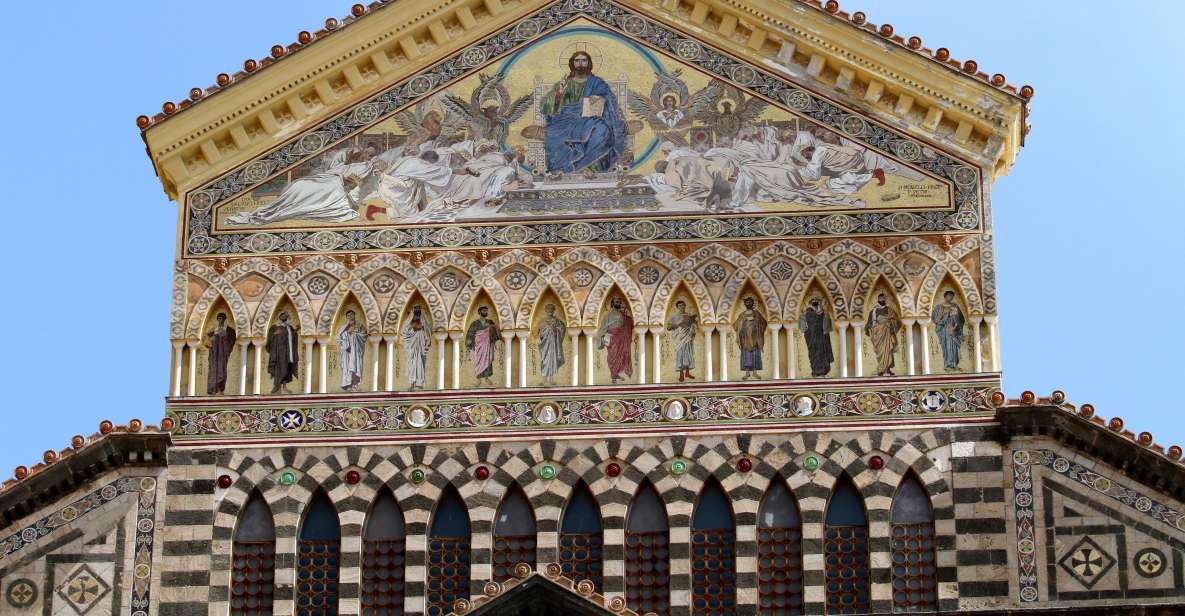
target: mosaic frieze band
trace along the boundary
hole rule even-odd
[[[603,0],[573,0],[557,3],[407,79],[285,145],[188,194],[186,254],[193,256],[274,253],[582,244],[593,242],[651,242],[877,234],[964,233],[981,229],[981,171],[898,132],[872,122],[812,92],[797,87],[772,74],[732,58],[641,15]],[[562,26],[577,17],[586,17],[672,56],[722,80],[777,103],[808,120],[835,130],[838,135],[952,181],[954,210],[772,215],[755,214],[667,219],[655,215],[636,220],[493,224],[464,226],[432,224],[401,228],[224,233],[214,231],[214,209],[278,173],[287,171],[428,96],[441,87],[474,73],[491,60]]]
[[[263,408],[207,408],[193,411],[177,405],[168,411],[177,421],[176,436],[251,436],[336,433],[334,434],[484,430],[532,428],[559,430],[583,426],[623,427],[698,426],[738,421],[779,423],[798,420],[874,418],[968,414],[992,412],[991,397],[998,387],[953,385],[918,389],[848,390],[819,392],[801,391],[758,393],[630,396],[614,399],[517,398],[503,401],[432,401],[386,404],[282,406]]]

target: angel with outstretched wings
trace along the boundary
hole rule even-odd
[[[414,146],[438,139],[442,134],[449,135],[455,132],[459,127],[460,119],[445,106],[444,113],[438,109],[434,108],[437,102],[442,102],[437,95],[416,103],[414,106],[394,114],[393,118],[400,127],[407,134],[408,139],[405,145]]]
[[[682,69],[678,69],[670,73],[655,72],[656,80],[648,97],[633,91],[629,92],[629,108],[645,121],[660,139],[682,146],[688,145],[683,132],[692,122],[703,106],[716,96],[715,84],[710,85],[691,95],[687,85],[680,77]]]
[[[509,131],[509,127],[530,108],[534,97],[533,92],[512,101],[509,91],[502,82],[506,75],[500,73],[491,76],[479,73],[480,82],[474,89],[468,102],[453,94],[447,92],[441,100],[445,108],[459,116],[469,127],[471,140],[492,140],[498,143],[504,143]]]
[[[738,88],[719,80],[714,80],[710,87],[715,93],[701,104],[694,118],[711,127],[718,138],[734,139],[742,127],[753,125],[769,103],[759,98],[746,95]]]

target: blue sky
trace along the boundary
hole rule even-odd
[[[211,1],[197,3],[75,2],[38,4],[37,15],[0,37],[5,79],[0,111],[10,122],[3,151],[5,231],[0,246],[5,301],[0,302],[0,321],[9,326],[0,359],[8,437],[0,453],[0,478],[19,464],[33,464],[46,448],[62,449],[74,433],[91,434],[101,419],[159,421],[169,373],[168,314],[176,205],[165,200],[133,120],[240,66],[246,57],[262,58],[273,44],[291,42],[300,30],[316,30],[326,17],[348,14],[350,4],[293,0]],[[1002,0],[979,3],[861,0],[842,7],[866,12],[873,23],[892,23],[899,34],[921,36],[929,48],[948,47],[956,59],[974,58],[987,73],[1003,72],[1013,84],[1033,84],[1032,132],[1010,175],[996,182],[994,200],[1005,390],[1012,397],[1029,388],[1042,395],[1061,387],[1074,403],[1092,402],[1103,417],[1122,415],[1133,431],[1150,430],[1161,444],[1185,443],[1185,427],[1166,388],[1183,377],[1185,291],[1176,279],[1185,221],[1183,123],[1176,117],[1185,89],[1181,79],[1185,49],[1176,2],[1143,2],[1138,11],[1113,2]]]

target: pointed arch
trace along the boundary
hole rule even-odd
[[[885,288],[890,289],[903,312],[912,311],[913,305],[908,279],[897,267],[878,252],[870,249],[861,255],[868,260],[869,266],[861,275],[854,287],[849,316],[854,319],[861,320],[872,305],[871,301],[879,283],[883,281]]]
[[[932,611],[938,609],[934,515],[929,495],[916,473],[911,468],[904,476],[895,493],[891,507],[891,548],[892,595],[894,611]]]
[[[588,580],[593,582],[595,592],[601,592],[603,585],[603,524],[599,505],[596,498],[585,481],[581,479],[576,483],[563,511],[560,528],[559,545],[559,563],[564,576],[577,581]]]
[[[827,613],[863,613],[869,611],[871,603],[870,582],[869,525],[863,498],[849,475],[845,471],[837,480],[827,504],[824,533],[824,553],[826,598],[825,603]]]
[[[760,598],[759,604],[777,613],[800,614],[804,609],[804,591],[802,545],[802,518],[797,502],[782,476],[778,474],[774,476],[760,502],[758,513],[758,587]]]
[[[666,508],[653,484],[647,478],[638,487],[627,512],[625,539],[625,557],[626,599],[628,607],[640,613],[653,612],[661,616],[667,616],[670,608],[670,590],[669,525]]]
[[[980,314],[984,312],[978,287],[974,280],[961,264],[954,260],[946,253],[939,253],[942,258],[933,265],[922,281],[916,308],[920,316],[924,317],[929,315],[936,303],[939,290],[947,280],[956,289],[972,314]]]
[[[427,587],[425,598],[428,616],[442,616],[451,612],[455,601],[469,596],[471,545],[471,527],[467,507],[453,483],[447,483],[432,514],[428,540]]]
[[[580,322],[580,308],[574,292],[567,280],[560,274],[561,270],[554,268],[534,254],[522,249],[515,249],[500,255],[483,268],[492,279],[502,272],[516,266],[526,268],[536,276],[522,292],[513,322],[515,327],[522,328],[529,327],[535,311],[541,298],[550,290],[558,299],[566,321],[574,326]]]
[[[267,329],[275,318],[275,314],[279,306],[283,304],[285,300],[292,305],[296,315],[296,320],[301,332],[310,333],[315,332],[315,319],[307,296],[298,284],[291,282],[274,285],[270,288],[256,310],[255,316],[252,324],[252,337],[259,337],[266,336]]]
[[[443,300],[438,290],[428,282],[418,278],[419,274],[413,272],[414,278],[408,278],[397,288],[388,304],[386,312],[383,318],[384,328],[384,333],[391,333],[399,331],[402,326],[401,318],[407,311],[411,304],[417,300],[424,305],[434,324],[442,328],[446,327],[447,319],[443,304]]]
[[[822,268],[814,255],[788,242],[777,242],[761,250],[749,259],[754,268],[764,272],[773,280],[772,268],[776,261],[782,259],[791,261],[790,271],[781,273],[790,277],[782,284],[787,287],[782,300],[782,312],[780,318],[784,320],[793,320],[801,310],[799,302],[814,274],[816,268],[826,271],[826,268]],[[776,282],[773,289],[778,290]]]
[[[350,302],[351,296],[363,313],[358,316],[364,320],[368,333],[377,334],[382,330],[382,318],[377,300],[363,280],[351,276],[351,278],[344,280],[332,291],[322,307],[318,324],[318,335],[335,335],[334,326],[338,321],[341,312]]]
[[[514,569],[520,563],[525,563],[534,570],[537,562],[536,553],[537,534],[534,510],[520,485],[516,482],[512,482],[505,494],[498,508],[495,519],[493,537],[493,548],[491,557],[493,581],[502,582],[515,578]]]
[[[234,533],[232,552],[232,569],[230,595],[230,615],[237,616],[270,612],[274,601],[275,548],[276,536],[272,511],[257,488],[249,496],[239,515]]]
[[[583,310],[585,327],[596,327],[598,323],[603,308],[613,296],[619,296],[625,299],[628,304],[636,326],[647,325],[648,316],[642,298],[642,294],[633,280],[625,276],[617,277],[606,271],[597,281],[587,297]],[[618,278],[623,278],[626,284],[622,285]]]
[[[838,280],[830,270],[822,264],[812,268],[805,268],[800,275],[803,279],[800,293],[796,296],[792,302],[796,309],[793,313],[783,313],[787,320],[797,320],[801,315],[812,295],[819,292],[829,303],[828,308],[834,318],[838,318],[847,313],[847,301]]]
[[[403,612],[405,592],[406,532],[404,514],[390,489],[384,484],[377,494],[372,504],[363,529],[360,596],[362,614],[398,614]]]
[[[692,611],[696,614],[721,615],[735,614],[737,589],[735,521],[728,497],[715,476],[709,476],[701,491],[692,516],[691,566],[692,582]]]
[[[296,584],[295,595],[298,614],[327,614],[336,613],[339,601],[339,578],[341,543],[340,523],[337,511],[324,490],[319,487],[312,494],[301,523],[297,551]]]

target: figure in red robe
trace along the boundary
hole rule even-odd
[[[610,309],[604,317],[598,332],[598,349],[607,349],[606,358],[611,379],[613,384],[632,376],[632,356],[633,320],[623,306],[624,302],[621,298],[613,298],[610,303]]]

